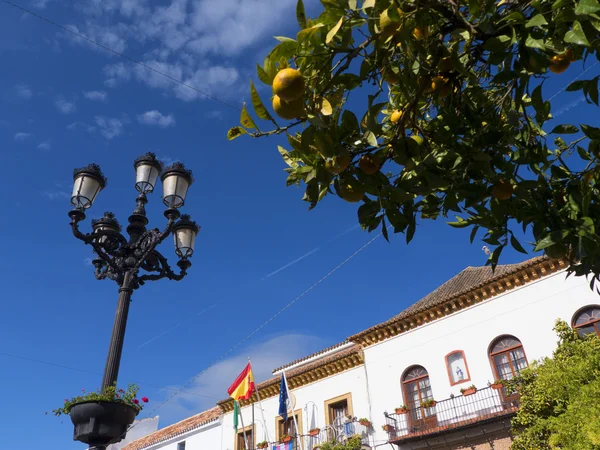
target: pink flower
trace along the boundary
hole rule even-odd
[[[120,398],[120,395],[118,394],[116,394],[116,398]]]
[[[133,401],[133,403],[137,405],[138,403],[139,405],[139,401],[140,400],[136,399],[131,400]]]
[[[124,390],[123,389],[119,389],[118,393],[119,392],[120,393],[124,393]]]
[[[146,397],[142,397],[142,400],[144,403],[148,403],[149,399]]]
[[[67,402],[70,400],[66,398],[65,399],[64,401]]]

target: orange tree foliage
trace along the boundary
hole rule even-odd
[[[591,124],[562,124],[544,130],[552,110],[550,94],[543,84],[550,76],[559,78],[574,60],[592,64],[600,47],[600,5],[597,0],[321,0],[323,11],[316,19],[307,19],[302,2],[298,1],[296,13],[300,29],[295,39],[282,37],[257,71],[260,81],[271,86],[279,70],[296,68],[304,78],[304,93],[294,105],[277,104],[287,117],[298,113],[298,117],[282,124],[268,111],[251,82],[251,95],[255,116],[269,124],[260,129],[244,105],[240,124],[228,132],[229,140],[244,134],[257,137],[287,134],[289,148],[278,147],[288,167],[287,185],[305,184],[304,199],[312,208],[328,194],[336,194],[344,200],[357,203],[359,222],[368,231],[380,229],[387,240],[390,228],[412,240],[417,219],[457,216],[449,225],[472,228],[471,239],[482,229],[484,241],[494,247],[489,262],[494,267],[503,248],[511,244],[517,251],[525,252],[510,228],[519,225],[536,239],[534,251],[544,250],[550,257],[571,259],[570,270],[579,275],[600,272],[600,238],[594,228],[600,221],[599,185],[600,129],[592,125],[598,118],[590,117]],[[571,82],[567,91],[581,91],[588,103],[598,104],[598,77]]]

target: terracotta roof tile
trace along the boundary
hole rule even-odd
[[[282,370],[307,360],[319,355],[323,354],[349,343],[346,339],[345,341],[338,343],[326,348],[319,351],[286,364],[279,367],[273,370],[272,373],[274,373]]]
[[[140,450],[150,446],[185,433],[213,421],[217,420],[222,413],[221,408],[215,407],[211,409],[188,418],[150,434],[142,438],[132,442],[123,448],[123,450]]]
[[[367,329],[348,338],[348,340],[352,341],[372,331],[413,315],[443,304],[449,300],[467,294],[467,293],[522,270],[533,266],[548,259],[546,256],[539,256],[520,263],[503,265],[498,265],[493,272],[490,266],[474,267],[468,267],[427,295],[392,318],[386,321]]]

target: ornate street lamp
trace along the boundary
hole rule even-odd
[[[107,211],[101,219],[92,220],[92,233],[84,234],[79,229],[79,223],[86,218],[85,210],[91,207],[100,192],[106,185],[106,179],[97,165],[93,164],[74,171],[74,185],[71,201],[74,209],[69,213],[73,235],[92,247],[97,257],[93,261],[96,279],[101,280],[107,278],[116,282],[119,287],[118,304],[101,389],[115,385],[117,381],[130,302],[133,292],[146,282],[166,278],[177,281],[183,279],[191,265],[189,258],[193,255],[195,239],[201,228],[186,215],[180,216],[178,209],[184,205],[188,189],[193,182],[192,173],[180,163],[176,163],[165,169],[162,175],[163,189],[163,201],[167,208],[164,214],[168,221],[164,230],[154,229],[146,230],[147,220],[145,206],[148,202],[147,195],[153,192],[163,169],[162,164],[153,153],[148,153],[135,160],[136,181],[135,186],[139,194],[136,201],[137,205],[129,219],[127,229],[128,239],[122,234],[120,225],[113,214]],[[75,438],[100,449],[116,439],[121,440],[124,436],[118,436],[122,429],[105,435],[93,431],[93,424],[99,417],[91,417],[76,425]],[[175,252],[178,257],[179,274],[174,272],[163,255],[155,249],[171,234],[175,237]]]

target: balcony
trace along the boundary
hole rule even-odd
[[[451,431],[461,428],[473,426],[499,418],[513,416],[519,408],[519,398],[517,393],[507,393],[504,388],[496,389],[488,387],[466,396],[462,395],[436,402],[435,406],[427,408],[420,407],[408,411],[402,414],[385,414],[386,422],[386,430],[391,443],[402,443],[425,435],[429,436]]]
[[[363,444],[369,445],[373,435],[373,431],[371,426],[365,426],[355,419],[345,423],[337,423],[323,427],[315,436],[307,435],[303,436],[305,447],[307,449],[312,449],[320,447],[323,444],[329,442],[343,442],[355,436],[360,436]]]

